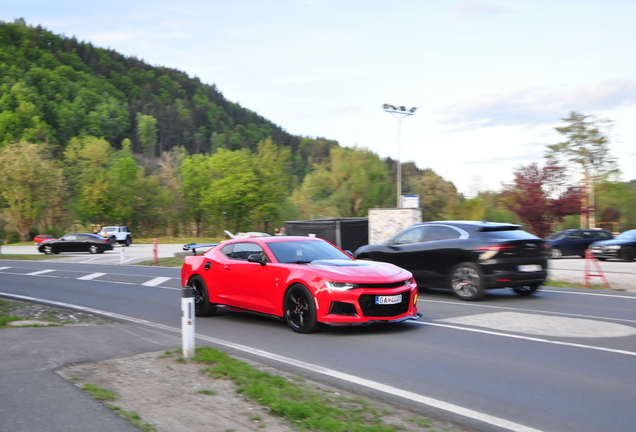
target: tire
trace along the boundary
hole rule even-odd
[[[214,316],[217,311],[217,305],[209,302],[209,296],[207,287],[203,279],[199,275],[194,275],[187,284],[194,289],[195,293],[194,297],[195,317],[203,317]]]
[[[99,254],[105,253],[104,252],[105,250],[104,249],[100,249],[96,252]]]
[[[456,296],[462,300],[471,301],[479,300],[485,295],[485,288],[483,278],[480,269],[475,263],[465,262],[455,266],[451,272],[450,277],[450,286]]]
[[[599,261],[604,261],[608,258],[601,257],[597,257],[595,258]]]
[[[552,259],[558,259],[562,258],[563,255],[561,250],[557,247],[552,247],[548,249],[549,257]]]
[[[125,246],[131,246],[129,245],[133,242],[132,241],[130,237],[127,237],[124,242]]]
[[[49,255],[54,253],[53,247],[49,245],[45,245],[43,248],[43,252],[48,255]]]
[[[534,285],[529,285],[523,286],[513,287],[513,289],[518,295],[523,296],[529,296],[533,294],[537,291],[540,286],[539,284],[532,284]]]
[[[636,257],[636,250],[632,247],[624,247],[621,251],[621,259],[626,262],[633,262]]]
[[[98,253],[99,249],[98,246],[94,245],[90,245],[89,248],[89,252],[92,254],[94,254]]]
[[[288,290],[284,299],[284,307],[285,319],[287,323],[294,332],[306,334],[316,331],[318,324],[316,314],[316,308],[313,296],[307,288],[301,284],[294,284]]]

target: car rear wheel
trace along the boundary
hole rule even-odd
[[[630,262],[633,261],[636,256],[636,251],[634,248],[630,247],[624,247],[622,251],[621,252],[621,259],[626,262]]]
[[[188,286],[192,287],[195,291],[194,296],[195,316],[200,317],[214,316],[217,311],[217,305],[213,303],[210,303],[207,287],[203,279],[199,276],[195,275],[190,280]]]
[[[485,288],[483,279],[479,268],[475,263],[465,262],[455,266],[451,272],[450,283],[452,289],[458,298],[469,301],[473,301],[481,299],[485,293]]]
[[[548,251],[550,258],[554,259],[558,259],[562,258],[563,255],[561,250],[557,247],[551,247]]]
[[[528,296],[534,294],[538,289],[540,285],[538,284],[532,284],[534,285],[529,285],[523,286],[513,287],[513,289],[518,295],[523,296]]]
[[[313,297],[307,288],[300,284],[295,284],[290,287],[285,296],[284,303],[284,311],[286,321],[293,331],[299,333],[310,333],[315,331],[318,326],[316,315],[316,309]]]
[[[130,246],[130,245],[132,242],[130,237],[127,237],[125,241],[125,246]]]

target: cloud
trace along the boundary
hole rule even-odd
[[[446,118],[441,123],[465,129],[470,129],[499,126],[519,126],[532,127],[548,124],[553,124],[555,120],[565,116],[571,111],[577,111],[586,114],[595,114],[600,111],[604,111],[628,105],[636,104],[636,80],[608,80],[595,85],[582,87],[559,91],[551,91],[547,89],[527,89],[508,94],[498,94],[484,95],[445,109],[442,113]]]
[[[454,12],[459,15],[472,17],[477,16],[489,16],[513,13],[516,11],[508,5],[490,2],[473,2],[465,1],[457,4],[453,7]]]

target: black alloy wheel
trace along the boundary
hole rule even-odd
[[[126,237],[125,242],[125,246],[130,246],[130,245],[132,242],[130,237]]]
[[[485,288],[483,279],[479,268],[476,264],[469,262],[457,264],[453,269],[450,276],[450,286],[458,298],[462,300],[471,301],[479,300],[485,295]]]
[[[540,285],[541,284],[532,284],[534,285],[529,285],[513,287],[513,289],[518,295],[523,296],[529,296],[535,293],[538,289]]]
[[[557,247],[550,247],[548,251],[550,258],[554,259],[558,259],[562,258],[563,255],[561,250]]]
[[[214,316],[217,311],[217,305],[209,302],[209,296],[207,287],[203,279],[199,276],[195,275],[190,280],[188,285],[195,290],[194,297],[195,317],[201,317]]]
[[[622,249],[621,254],[621,259],[626,262],[633,262],[636,257],[636,250],[632,247],[627,246]]]
[[[300,284],[295,284],[290,287],[285,296],[284,303],[284,311],[286,321],[293,331],[299,333],[310,333],[315,331],[318,326],[316,315],[316,309],[313,297],[307,288]]]

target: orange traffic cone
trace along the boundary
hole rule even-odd
[[[588,288],[589,282],[589,277],[602,277],[604,284],[607,289],[611,289],[609,284],[600,266],[600,264],[596,258],[589,249],[586,249],[585,256],[585,270],[584,275],[583,288]],[[597,274],[590,273],[590,262],[594,264],[596,268]]]

